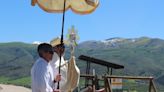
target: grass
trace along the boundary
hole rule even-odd
[[[29,77],[24,77],[17,79],[9,79],[11,78],[1,76],[0,79],[0,83],[3,84],[13,84],[19,86],[25,86],[23,87],[31,88],[31,78]]]

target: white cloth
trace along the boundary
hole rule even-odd
[[[65,85],[67,81],[67,61],[65,61],[63,55],[61,58],[61,65],[60,72],[61,76],[60,87],[61,92],[68,92],[65,90],[67,90],[65,86]],[[57,71],[59,70],[59,66],[60,58],[57,54],[58,53],[54,53],[53,56],[53,58],[51,62],[50,63],[51,67],[52,65],[53,72],[53,76],[55,76],[60,73]],[[54,87],[56,90],[57,86],[57,83],[55,83]]]
[[[68,72],[67,77],[67,82],[65,87],[68,91],[66,92],[73,92],[73,91],[77,86],[78,88],[80,76],[80,71],[76,64],[75,58],[76,57],[72,56],[71,57],[68,64],[68,70],[67,74]]]
[[[32,68],[31,70],[32,86],[32,92],[53,92],[53,82],[54,78],[52,68],[48,62],[42,58],[39,58],[35,63]]]

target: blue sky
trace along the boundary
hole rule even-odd
[[[160,38],[164,39],[164,0],[100,0],[100,4],[98,8],[93,13],[86,15],[79,15],[74,13],[70,10],[66,11],[65,29],[64,36],[66,37],[69,27],[70,29],[73,24],[78,31],[80,38],[80,42],[88,40],[103,40],[109,38],[115,37],[134,38],[144,36],[155,38]],[[62,14],[56,13],[49,13],[45,12],[37,6],[33,7],[30,5],[32,0],[2,0],[0,4],[0,42],[7,42],[18,41],[30,43],[34,41],[49,42],[53,38],[61,35],[61,28]]]

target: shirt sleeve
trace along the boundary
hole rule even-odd
[[[40,83],[38,84],[39,86],[40,92],[53,92],[53,90],[50,84],[51,80],[50,78],[50,74],[47,68],[48,67],[42,67],[39,69],[40,73],[38,74],[41,74],[37,77],[39,77]]]

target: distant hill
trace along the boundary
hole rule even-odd
[[[105,60],[111,62],[120,64],[125,66],[125,69],[117,71],[118,70],[114,70],[114,74],[125,75],[129,75],[148,76],[152,76],[156,78],[157,82],[163,85],[164,85],[164,82],[159,80],[164,80],[164,67],[163,69],[164,63],[164,40],[155,38],[151,38],[145,37],[128,39],[116,37],[117,38],[111,38],[101,41],[89,41],[83,42],[78,45],[76,49],[76,56],[78,59],[78,56],[82,54]],[[17,42],[13,42],[11,43],[0,43],[0,82],[5,82],[1,80],[7,80],[14,83],[21,80],[27,80],[24,82],[29,82],[30,80],[30,70],[32,65],[38,56],[36,51],[37,45],[30,44]],[[92,65],[92,69],[93,67],[95,69],[97,73],[102,74],[106,72],[105,67],[103,67],[96,65]],[[81,73],[85,71],[86,64],[77,59],[77,63],[81,70]],[[69,48],[67,48],[66,53],[66,57],[68,60],[69,56]],[[101,68],[96,68],[99,67]],[[13,81],[16,80],[18,81]]]
[[[127,39],[116,37],[117,38],[112,38],[101,41],[87,41],[79,44],[77,52],[82,52],[81,54],[89,55],[90,56],[101,59],[111,62],[121,64],[125,66],[125,69],[120,71],[119,72],[115,71],[116,73],[114,74],[131,75],[148,76],[152,76],[156,78],[158,82],[164,85],[164,82],[163,82],[157,79],[160,78],[164,78],[160,76],[164,76],[164,67],[163,69],[164,63],[164,40],[156,38],[152,38],[144,37],[139,38]],[[103,69],[99,70],[96,71],[100,72]],[[99,68],[94,68],[97,69]]]
[[[23,43],[18,42],[14,42],[12,43],[1,43],[0,46],[0,75],[3,76],[7,77],[16,78],[27,76],[29,76],[29,71],[33,62],[36,60],[33,60],[37,57],[36,54],[36,46],[34,45]]]
[[[15,84],[19,85],[26,86],[30,87],[30,70],[32,65],[37,57],[36,50],[36,45],[29,44],[17,42],[14,42],[10,43],[0,43],[0,82],[3,83],[8,83]]]

